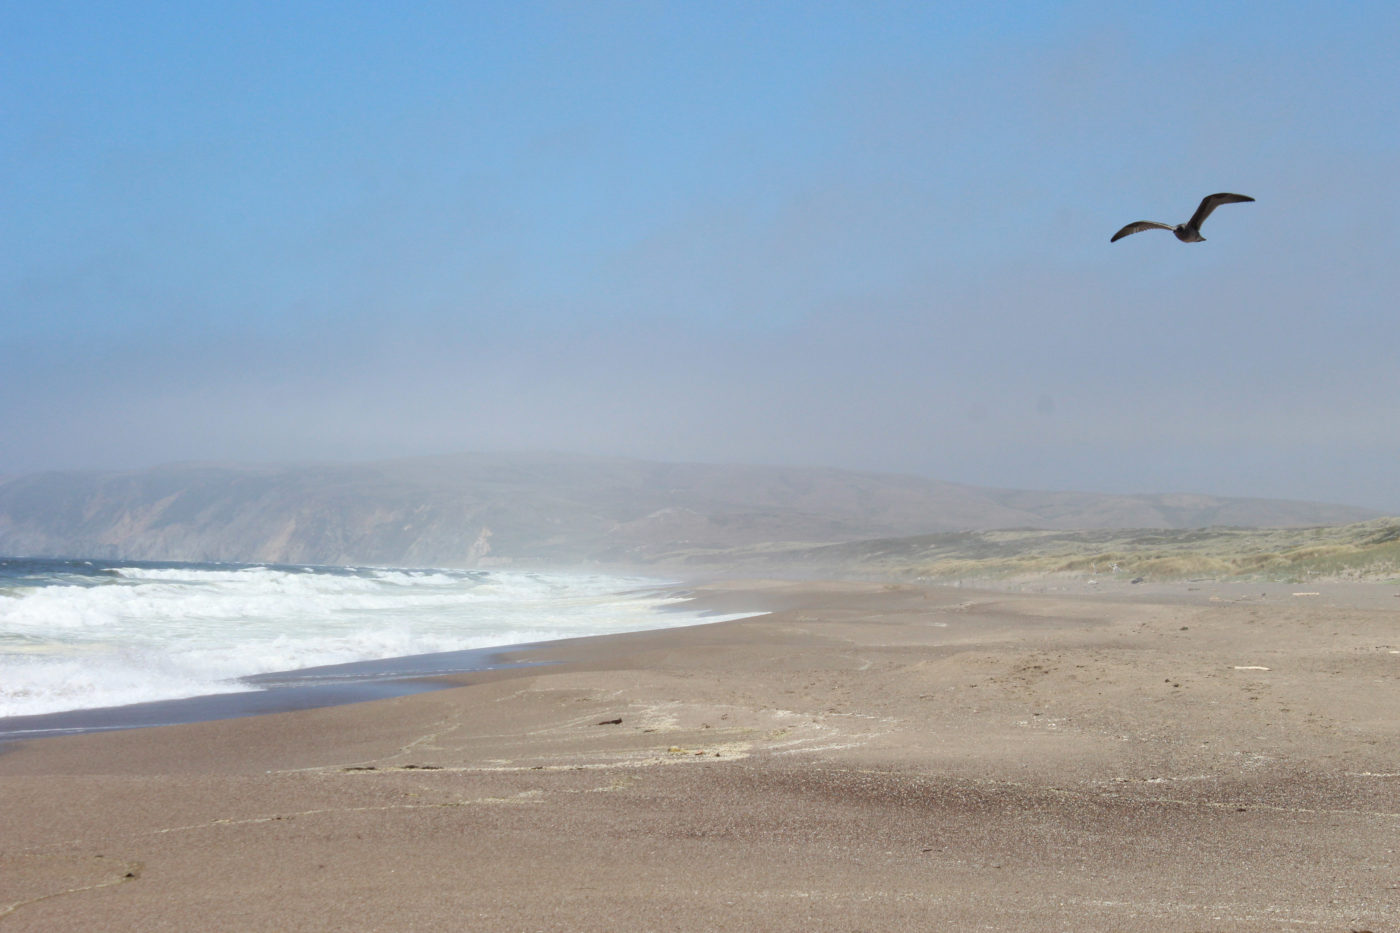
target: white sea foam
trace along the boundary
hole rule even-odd
[[[657,581],[584,574],[375,570],[201,566],[113,567],[105,576],[80,583],[11,588],[0,592],[0,718],[251,689],[240,677],[313,666],[689,624],[698,620],[692,613],[659,611],[682,601],[656,590]]]

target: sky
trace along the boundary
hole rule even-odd
[[[173,461],[365,460],[470,451],[550,450],[662,460],[843,467],[1010,488],[1277,497],[1400,510],[1400,5],[1311,3],[609,2],[43,2],[0,2],[0,475],[55,469],[136,469]],[[1117,228],[1139,218],[1178,223],[1217,190],[1257,198],[1218,209],[1195,245],[1152,230],[1109,244]]]

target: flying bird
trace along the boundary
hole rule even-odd
[[[1139,221],[1126,225],[1111,238],[1111,242],[1115,242],[1123,237],[1149,229],[1161,229],[1171,231],[1181,242],[1202,242],[1206,239],[1200,234],[1200,227],[1213,211],[1222,204],[1247,202],[1255,201],[1252,197],[1229,193],[1216,193],[1205,197],[1192,217],[1184,224],[1172,225],[1150,221]]]

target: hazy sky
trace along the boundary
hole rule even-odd
[[[55,468],[133,468],[180,459],[360,459],[473,450],[551,449],[649,458],[872,468],[987,485],[1114,492],[1195,492],[1324,500],[1400,510],[1400,3],[1338,3],[560,2],[43,2],[0,4],[0,474]],[[1258,203],[1222,206],[1193,245],[1155,231],[1108,243],[1131,220],[1183,221],[1213,191],[1244,192]]]

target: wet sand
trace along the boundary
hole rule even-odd
[[[1400,928],[1400,609],[1395,587],[1054,586],[1013,592],[858,583],[751,582],[697,587],[698,598],[718,610],[773,609],[757,619],[557,643],[522,652],[518,659],[559,663],[453,676],[463,686],[355,705],[10,744],[0,756],[0,930],[826,930],[1384,930]]]
[[[243,677],[240,681],[257,689],[117,706],[0,718],[0,754],[7,744],[21,740],[73,734],[201,722],[356,703],[453,687],[441,679],[443,674],[482,671],[514,665],[501,656],[505,649],[484,648],[330,665]]]

